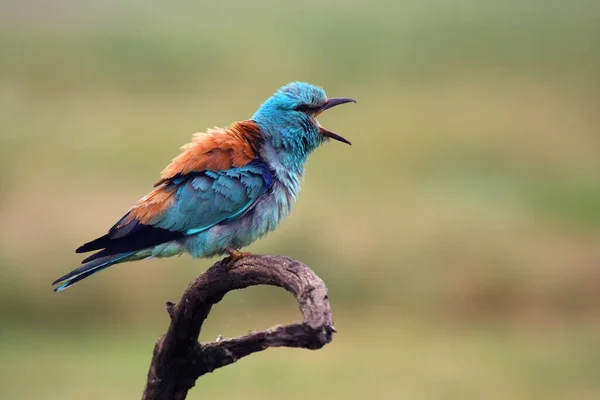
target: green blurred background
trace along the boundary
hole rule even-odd
[[[321,123],[353,141],[352,148],[331,142],[311,157],[299,203],[279,230],[247,249],[254,252],[284,254],[308,263],[328,283],[338,333],[332,344],[317,352],[281,348],[257,354],[202,378],[188,398],[251,399],[362,399],[599,399],[600,391],[600,4],[596,0],[462,1],[190,1],[1,1],[0,8],[0,384],[3,399],[129,399],[141,396],[154,342],[168,327],[165,300],[178,300],[188,283],[215,261],[185,257],[117,266],[58,295],[51,292],[50,282],[79,264],[76,246],[105,232],[156,180],[160,171],[196,131],[250,117],[260,103],[287,81],[302,80],[323,86],[331,96],[351,96],[359,101],[321,116]],[[300,318],[292,297],[279,289],[260,287],[231,294],[212,311],[202,339],[236,335]]]

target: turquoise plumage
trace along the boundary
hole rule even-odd
[[[53,290],[61,291],[81,280],[114,264],[154,257],[168,257],[186,252],[196,258],[213,256],[228,253],[233,257],[244,256],[238,250],[273,230],[289,212],[297,196],[306,161],[310,153],[330,138],[350,144],[346,139],[320,126],[316,118],[322,112],[337,105],[355,101],[348,98],[328,98],[321,88],[306,83],[296,82],[284,86],[265,102],[249,120],[237,122],[227,128],[210,130],[195,137],[162,173],[153,191],[143,198],[104,235],[78,248],[77,252],[98,251],[85,259],[82,266],[56,280],[53,285],[60,284]]]

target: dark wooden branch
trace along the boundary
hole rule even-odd
[[[172,319],[167,333],[158,340],[155,346],[146,386],[142,400],[183,400],[200,376],[235,362],[240,358],[271,347],[296,347],[310,349],[319,349],[331,341],[334,328],[325,284],[309,267],[304,264],[286,257],[263,255],[250,255],[231,262],[226,259],[215,264],[193,282],[184,293],[178,304],[167,303],[167,311]],[[276,326],[262,332],[253,332],[241,337],[200,344],[198,339],[202,326],[213,305],[219,302],[229,291],[262,284],[279,286],[292,293],[296,298],[304,318],[304,322]]]

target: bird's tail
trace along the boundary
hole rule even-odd
[[[55,292],[59,292],[80,281],[94,274],[107,268],[112,265],[136,259],[135,252],[129,252],[102,257],[93,260],[86,263],[80,267],[70,272],[53,282],[52,285],[61,284],[54,289]]]

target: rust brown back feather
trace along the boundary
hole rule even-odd
[[[217,171],[245,165],[256,157],[258,144],[261,136],[259,127],[255,122],[247,120],[235,123],[228,128],[214,128],[202,133],[196,133],[191,143],[187,144],[182,147],[183,152],[172,160],[171,164],[164,169],[161,174],[161,180],[156,183],[155,187],[179,175],[183,175],[195,171],[202,171],[206,170]]]

